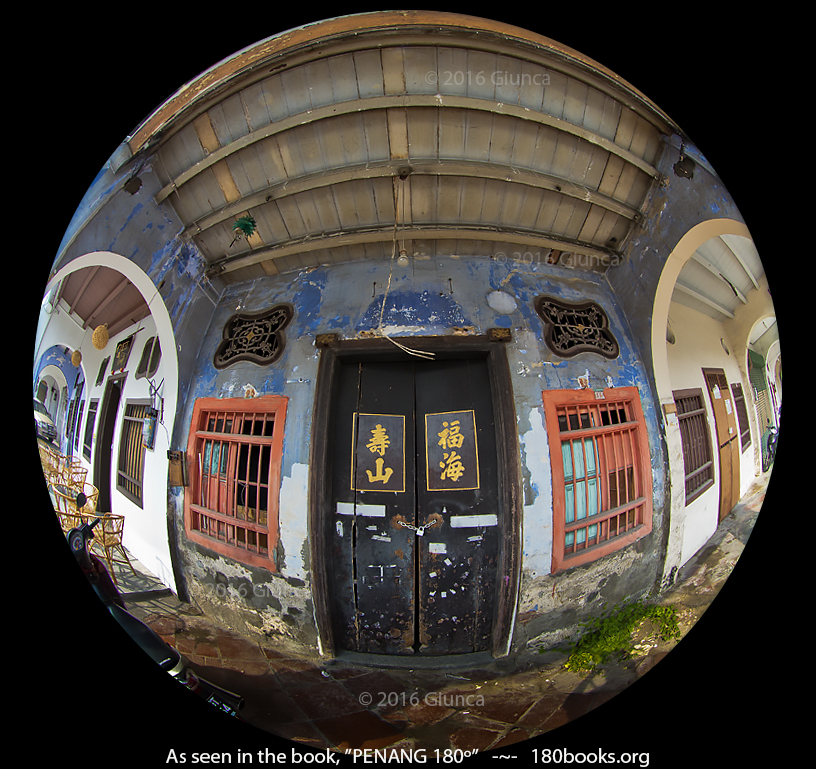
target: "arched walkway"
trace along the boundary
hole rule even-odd
[[[712,239],[725,235],[733,235],[751,239],[748,229],[742,222],[729,219],[715,219],[703,222],[693,227],[680,239],[667,260],[658,283],[653,306],[651,334],[652,363],[658,397],[663,412],[668,460],[668,475],[670,494],[670,528],[663,578],[664,584],[671,581],[673,572],[682,565],[717,527],[716,492],[706,492],[713,497],[706,504],[713,510],[703,509],[698,501],[694,507],[687,507],[684,454],[680,428],[675,409],[673,386],[666,335],[673,294],[680,274],[686,264],[703,244]],[[735,353],[738,360],[744,357],[752,322],[747,317],[738,319],[729,320],[731,343],[740,351]],[[715,480],[718,487],[721,481],[715,455]],[[704,388],[704,405],[709,412],[708,393]],[[758,308],[752,307],[745,312],[752,316]],[[706,360],[700,360],[700,366],[706,366]],[[697,368],[697,375],[702,379],[702,372]],[[740,368],[744,378],[744,362]]]
[[[112,252],[98,251],[78,257],[57,272],[49,282],[44,293],[47,293],[69,274],[85,268],[100,265],[115,269],[128,279],[140,292],[149,308],[157,329],[166,368],[165,375],[165,413],[175,415],[178,392],[178,365],[177,352],[171,319],[163,300],[153,282],[142,269],[128,259]]]
[[[143,320],[128,328],[122,328],[112,339],[140,338],[158,336],[161,353],[159,372],[153,381],[136,372],[140,354],[132,354],[123,373],[112,373],[108,357],[114,350],[106,348],[103,352],[93,348],[91,333],[64,313],[51,316],[42,342],[43,348],[61,345],[82,351],[88,406],[80,418],[89,419],[91,399],[96,403],[92,426],[94,437],[92,458],[86,452],[81,460],[92,465],[89,477],[99,478],[100,489],[116,486],[104,511],[124,514],[126,518],[124,543],[128,550],[166,585],[175,591],[175,582],[167,525],[167,451],[177,408],[179,375],[177,348],[171,319],[163,299],[151,279],[137,264],[115,253],[102,251],[86,254],[73,260],[55,274],[46,287],[46,294],[74,273],[89,268],[104,267],[119,273],[139,292],[149,311],[149,317],[142,311]],[[130,421],[129,434],[133,432],[132,421],[140,419],[145,404],[155,406],[160,414],[153,445],[144,449],[140,460],[129,448],[129,461],[136,463],[136,490],[116,475],[121,469],[116,460],[117,452],[121,452],[120,436],[124,434],[125,415]],[[107,395],[114,380],[119,396],[114,400]],[[148,330],[137,334],[145,326]]]

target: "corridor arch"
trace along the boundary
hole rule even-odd
[[[670,526],[663,578],[664,584],[671,583],[674,574],[708,539],[718,526],[718,491],[708,492],[687,503],[685,467],[681,434],[673,391],[702,386],[702,399],[707,415],[706,424],[711,433],[712,448],[716,446],[712,408],[702,369],[711,365],[713,352],[711,346],[692,363],[686,347],[687,366],[679,368],[677,356],[671,369],[667,328],[674,290],[684,266],[701,246],[711,239],[732,235],[752,240],[747,227],[740,221],[724,218],[705,221],[691,228],[678,242],[667,259],[660,276],[653,304],[651,335],[652,363],[656,389],[663,417],[668,464]],[[761,311],[762,294],[756,293],[751,304],[736,312],[727,324],[722,324],[723,338],[716,340],[716,349],[720,351],[721,361],[731,361],[724,368],[729,368],[728,385],[734,384],[737,362],[741,381],[746,381],[742,351],[746,349],[751,317]],[[716,451],[712,451],[714,488],[718,490],[725,481],[721,478]],[[737,474],[735,482],[744,485],[748,479],[748,472]],[[731,357],[730,346],[736,354],[736,359]],[[752,476],[754,464],[752,460],[749,471]],[[755,424],[751,421],[751,432],[755,432]],[[744,463],[739,469],[748,471]]]
[[[149,315],[112,337],[104,351],[95,350],[92,343],[90,329],[81,330],[81,325],[51,313],[41,339],[39,355],[57,339],[82,353],[82,366],[86,383],[86,401],[81,418],[83,432],[91,398],[95,399],[101,415],[106,393],[106,383],[112,379],[110,362],[103,360],[115,352],[116,338],[125,338],[137,328],[136,346],[157,335],[161,351],[160,369],[153,384],[135,372],[140,356],[140,348],[134,346],[124,374],[119,375],[123,390],[121,406],[116,413],[110,461],[112,474],[116,472],[115,456],[118,451],[126,400],[150,404],[154,393],[160,400],[160,421],[155,433],[155,444],[146,457],[142,484],[143,496],[136,504],[121,493],[111,493],[111,512],[124,514],[126,518],[124,543],[128,550],[170,589],[176,589],[167,522],[167,453],[173,431],[178,399],[179,377],[177,348],[171,319],[163,299],[150,277],[134,262],[114,252],[98,251],[77,257],[54,274],[48,282],[44,294],[49,294],[74,273],[88,268],[104,267],[119,273],[138,291],[148,308]],[[92,479],[96,465],[99,418],[94,424],[94,452],[91,460],[85,455],[79,459],[92,467],[87,480]],[[105,372],[100,385],[98,372]]]

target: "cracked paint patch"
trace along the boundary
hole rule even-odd
[[[544,421],[543,408],[532,408],[528,415],[529,429],[520,435],[520,445],[523,462],[529,472],[531,493],[525,493],[525,499],[531,500],[523,507],[523,555],[525,570],[535,576],[550,574],[552,555],[552,494],[542,493],[542,489],[551,489],[551,471],[549,446]]]
[[[305,550],[304,546],[308,539],[307,523],[308,517],[307,505],[309,468],[306,463],[294,463],[289,475],[281,477],[279,513],[281,559],[278,565],[282,573],[289,577],[297,577],[304,580],[308,580],[308,570],[304,555]],[[285,569],[283,556],[285,551]]]

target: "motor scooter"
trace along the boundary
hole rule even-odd
[[[114,583],[103,562],[91,551],[90,544],[94,536],[93,530],[102,519],[98,517],[90,523],[86,522],[66,533],[68,544],[83,572],[110,613],[120,625],[151,659],[183,685],[229,715],[236,716],[245,703],[241,696],[216,685],[200,677],[190,668],[188,660],[174,648],[166,643],[154,630],[127,611],[122,595]],[[88,498],[81,492],[76,499],[77,509],[82,509]]]

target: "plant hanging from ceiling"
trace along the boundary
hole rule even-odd
[[[249,215],[238,218],[234,223],[232,229],[235,234],[234,240],[230,243],[230,247],[244,236],[247,240],[255,233],[257,225],[255,219],[250,215]]]

